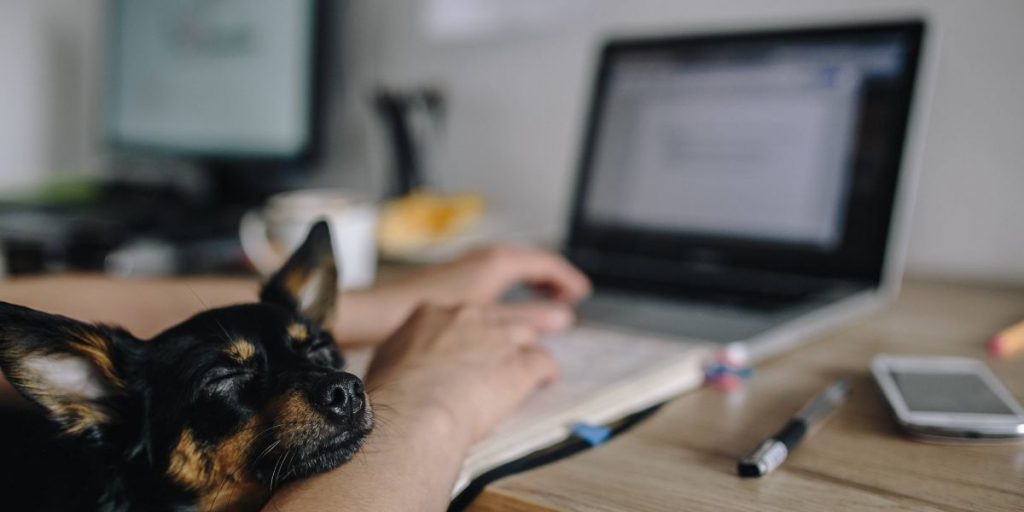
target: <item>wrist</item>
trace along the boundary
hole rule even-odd
[[[406,305],[400,296],[379,287],[369,289],[343,292],[339,297],[335,317],[333,321],[332,330],[338,343],[342,345],[376,345],[380,343],[395,330],[408,315],[411,307]]]
[[[379,386],[379,391],[369,393],[370,402],[374,409],[375,423],[383,426],[388,429],[396,429],[402,431],[404,435],[412,435],[433,440],[442,439],[452,448],[464,453],[473,442],[472,430],[451,405],[444,401],[407,393],[392,386]]]

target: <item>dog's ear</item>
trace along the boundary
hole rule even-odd
[[[0,302],[0,370],[19,392],[45,409],[51,419],[57,422],[67,435],[99,436],[105,427],[117,420],[115,412],[110,406],[115,397],[124,395],[126,388],[124,377],[120,370],[125,352],[121,347],[134,339],[123,330],[84,323],[66,317],[44,313],[21,306]]]
[[[329,227],[322,219],[313,225],[305,240],[282,267],[264,286],[260,295],[261,301],[279,304],[299,312],[307,318],[321,325],[326,325],[330,322],[335,306],[337,295],[338,271],[333,252]]]

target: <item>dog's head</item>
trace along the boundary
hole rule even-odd
[[[0,369],[21,393],[42,407],[68,437],[116,452],[134,468],[196,500],[202,509],[235,509],[260,503],[278,483],[334,468],[352,458],[372,427],[372,413],[359,378],[342,371],[343,361],[326,326],[335,307],[337,273],[327,224],[319,223],[279,272],[262,289],[259,302],[204,311],[145,342],[121,329],[81,322],[0,302]]]

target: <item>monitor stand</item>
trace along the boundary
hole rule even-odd
[[[199,198],[213,208],[248,209],[259,207],[271,196],[279,192],[300,188],[307,182],[310,173],[303,169],[267,164],[245,164],[210,162],[200,164],[200,175],[204,184],[203,191],[199,194]]]

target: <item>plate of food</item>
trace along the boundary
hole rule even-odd
[[[442,194],[425,190],[417,190],[405,196],[391,200],[381,207],[377,230],[377,242],[381,257],[391,261],[414,263],[436,263],[454,259],[467,250],[496,239],[501,230],[488,211],[484,197],[477,193]]]

